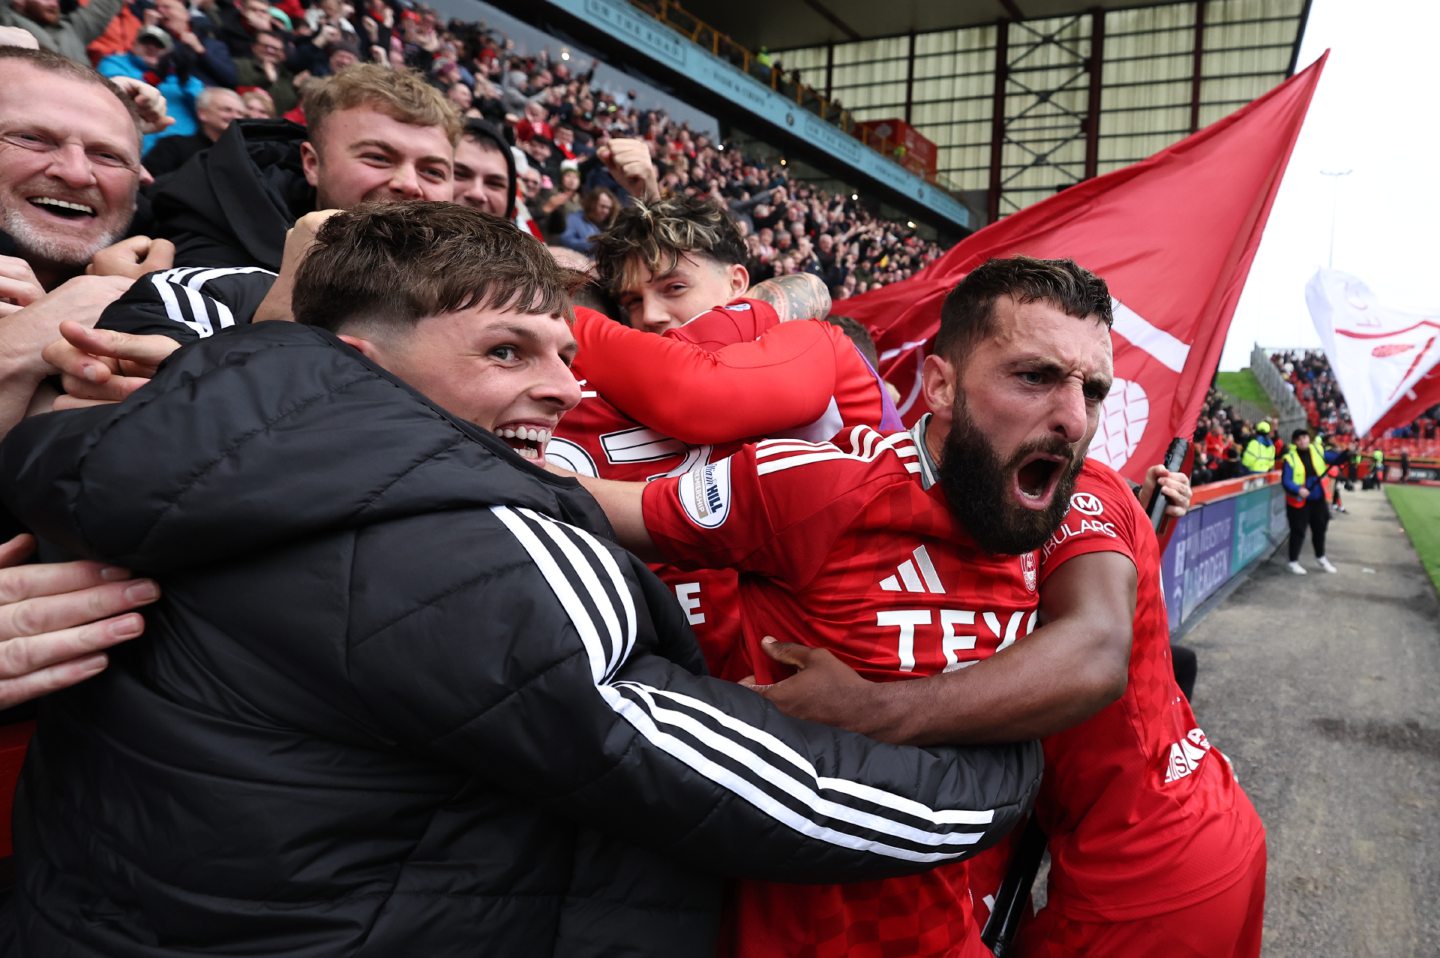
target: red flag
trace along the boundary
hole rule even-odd
[[[1437,365],[1411,387],[1372,427],[1368,436],[1377,438],[1390,429],[1409,425],[1434,406],[1440,406],[1440,365]]]
[[[943,298],[970,269],[992,258],[1021,254],[1045,258],[1070,258],[1106,279],[1116,302],[1114,336],[1116,380],[1090,453],[1138,482],[1149,465],[1161,462],[1170,438],[1191,436],[1268,215],[1324,63],[1324,55],[1315,64],[1240,110],[1141,162],[1079,184],[974,233],[909,280],[836,303],[833,312],[857,318],[875,331],[883,375],[901,391],[901,412],[910,424],[925,411],[918,372],[927,345],[937,330]]]
[[[1440,379],[1435,376],[1440,367],[1440,313],[1415,313],[1384,306],[1361,279],[1332,269],[1320,269],[1306,287],[1306,301],[1335,378],[1343,393],[1357,435],[1376,435],[1389,426],[1378,426],[1398,405],[1415,406],[1440,392]],[[1405,419],[1393,418],[1392,425],[1409,424],[1427,405]]]

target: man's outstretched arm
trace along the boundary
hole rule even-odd
[[[616,542],[629,551],[646,562],[664,561],[645,524],[643,508],[644,482],[612,480],[575,474],[552,466],[548,468],[554,473],[576,479],[595,499],[605,513],[613,528]]]
[[[827,653],[798,646],[767,644],[771,656],[800,670],[797,675],[762,691],[787,713],[860,731],[882,740],[920,744],[947,742],[1008,741],[1049,735],[1077,725],[1123,695],[1127,685],[1139,576],[1130,550],[1135,545],[1106,537],[1101,548],[1066,557],[1054,553],[1040,589],[1043,626],[1021,641],[970,668],[910,682],[880,685],[864,681]],[[1158,483],[1177,513],[1183,514],[1191,497],[1187,478],[1154,466],[1147,475],[1147,489]],[[1138,525],[1132,533],[1149,537],[1148,526]]]
[[[835,392],[839,375],[835,346],[826,326],[813,322],[785,323],[769,329],[757,340],[734,343],[712,351],[679,338],[642,332],[590,313],[579,314],[574,329],[588,383],[628,416],[670,437],[692,444],[733,442],[779,433],[813,422],[824,413]]]
[[[671,594],[638,561],[582,530],[528,509],[499,507],[373,529],[354,562],[358,579],[384,568],[390,593],[425,595],[424,615],[398,621],[389,612],[371,629],[354,620],[348,668],[365,707],[399,743],[477,770],[504,789],[577,822],[641,843],[715,873],[794,881],[855,880],[910,873],[974,854],[999,839],[1023,815],[1039,785],[1039,749],[1034,743],[931,751],[883,745],[846,732],[790,719],[739,685],[700,675],[698,652]],[[416,538],[474,571],[465,588],[439,590],[427,563],[396,563],[395,555],[414,551]]]
[[[1045,580],[1041,609],[1047,623],[1024,639],[972,667],[919,680],[878,684],[863,679],[827,652],[788,644],[766,644],[773,658],[800,670],[796,676],[761,691],[789,715],[846,727],[883,741],[920,745],[1019,741],[1047,736],[1078,724],[1121,696],[1126,688],[1137,580],[1133,563],[1116,553],[1095,553],[1070,560]]]

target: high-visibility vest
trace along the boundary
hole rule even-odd
[[[1241,460],[1241,467],[1252,473],[1268,473],[1274,468],[1275,456],[1274,444],[1262,443],[1259,438],[1252,438],[1244,450]]]
[[[1383,466],[1384,460],[1384,454],[1382,450],[1376,449],[1373,453],[1373,457],[1376,468]]]
[[[1309,450],[1311,468],[1305,474],[1323,478],[1327,469],[1322,442],[1317,438],[1310,443]],[[1290,466],[1292,481],[1295,481],[1301,471],[1300,449],[1292,443],[1284,457],[1284,462]],[[1301,493],[1298,497],[1286,489],[1285,496],[1287,505],[1296,508],[1303,508],[1310,497],[1307,486],[1300,486]]]

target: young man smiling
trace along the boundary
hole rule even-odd
[[[441,94],[413,72],[362,64],[316,83],[306,96],[308,131],[286,121],[245,121],[233,123],[213,148],[195,157],[158,188],[153,204],[161,233],[175,240],[177,266],[280,268],[287,229],[303,214],[319,209],[349,209],[363,202],[407,200],[448,200],[452,198],[454,154],[461,121]]]
[[[461,137],[456,146],[454,173],[454,201],[507,220],[513,219],[515,209],[515,161],[507,143],[497,129],[485,121],[471,118],[465,121]]]
[[[440,205],[408,208],[393,218],[413,242],[435,242],[437,249],[412,276],[385,260],[399,257],[378,239],[349,247],[345,270],[335,277],[321,275],[315,266],[297,275],[293,306],[298,321],[329,330],[379,366],[418,389],[451,414],[493,433],[527,461],[542,459],[541,435],[548,437],[564,413],[580,401],[580,387],[570,370],[577,348],[567,316],[559,309],[548,317],[535,317],[521,307],[536,296],[521,268],[531,270],[550,283],[560,272],[539,246],[516,264],[516,275],[499,274],[486,286],[467,286],[462,278],[445,284],[446,277],[466,277],[476,270],[466,259],[490,252],[483,243],[444,242],[464,224],[498,233],[508,243],[511,237],[494,223],[472,215],[457,217]],[[344,288],[368,267],[387,277],[396,288],[359,306]],[[420,313],[424,317],[408,324],[394,322],[396,311]],[[340,240],[321,228],[319,249],[333,248]],[[434,219],[433,225],[422,222],[420,210]],[[388,225],[385,216],[372,217],[381,226]]]

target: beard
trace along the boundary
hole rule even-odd
[[[39,226],[30,221],[20,209],[0,209],[0,228],[10,235],[23,259],[44,263],[63,270],[82,270],[96,253],[121,239],[129,222],[113,224],[99,233],[88,237],[67,232],[58,226]],[[98,209],[99,200],[87,197],[76,201],[87,203]]]
[[[1073,448],[1057,436],[1027,442],[1006,462],[975,425],[962,398],[957,398],[938,470],[938,480],[951,511],[986,553],[1019,555],[1039,548],[1063,521],[1084,459],[1075,457]],[[1012,493],[1020,466],[1037,452],[1062,457],[1061,472],[1050,504],[1043,510],[1028,509],[1015,502]]]

